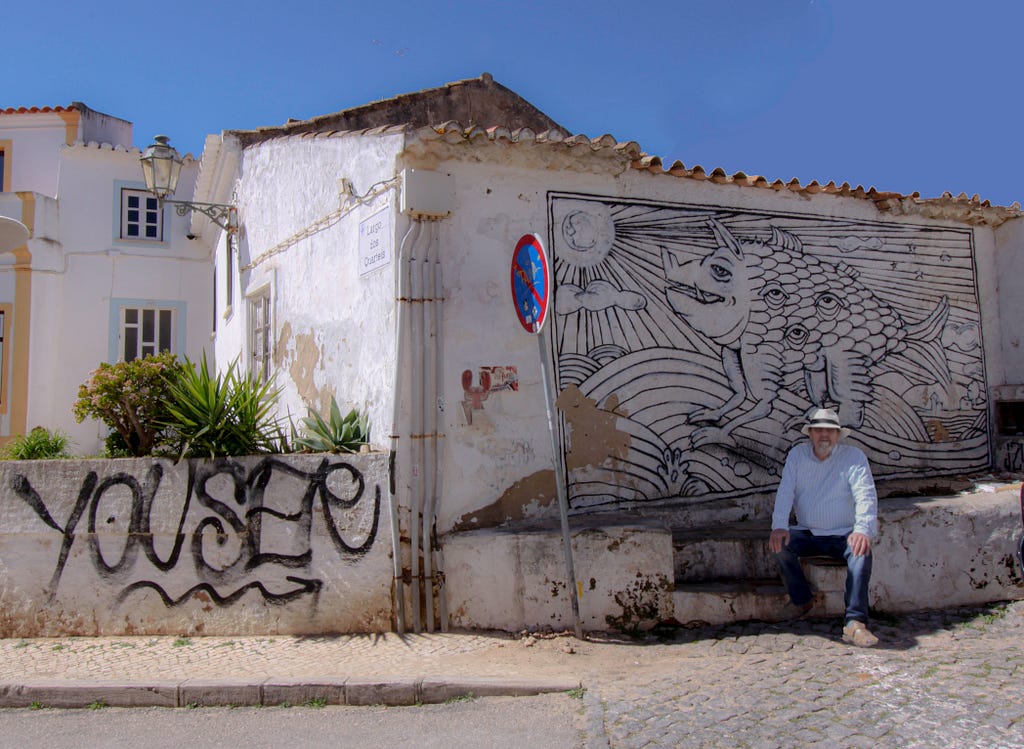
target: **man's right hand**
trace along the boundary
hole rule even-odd
[[[769,540],[769,548],[772,553],[778,553],[782,551],[783,546],[788,544],[789,540],[789,531],[786,529],[776,529],[771,532]]]

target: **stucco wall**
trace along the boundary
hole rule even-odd
[[[11,159],[11,191],[35,192],[51,197],[56,197],[59,170],[56,155],[60,147],[67,142],[67,130],[64,119],[58,113],[32,113],[0,116],[0,140],[13,140],[13,146],[5,155],[5,159]]]
[[[391,629],[391,570],[386,492],[387,456],[381,453],[345,456],[274,456],[175,463],[148,460],[7,462],[0,464],[0,637],[119,634],[290,634],[381,631]]]
[[[997,256],[998,302],[1001,315],[999,332],[1002,340],[1002,351],[1005,379],[997,384],[1024,385],[1024,326],[1020,323],[1024,308],[1024,285],[1020,282],[1024,275],[1024,218],[1002,224],[995,233]]]
[[[391,427],[395,352],[395,274],[398,238],[394,214],[396,203],[395,183],[385,184],[394,177],[394,158],[401,145],[401,136],[286,138],[251,147],[243,153],[241,176],[235,190],[243,228],[236,263],[239,281],[230,317],[221,319],[216,341],[217,365],[224,367],[237,356],[249,353],[247,296],[264,291],[270,293],[274,331],[273,358],[277,385],[282,387],[279,413],[302,418],[310,407],[325,413],[333,395],[343,409],[355,407],[369,416],[374,444],[385,444]],[[391,260],[370,273],[363,273],[359,263],[360,224],[379,213],[387,220],[386,242]],[[219,254],[218,282],[223,284],[224,260]],[[352,187],[343,195],[341,179]]]
[[[456,211],[440,227],[445,279],[444,340],[446,423],[445,495],[439,512],[439,530],[466,529],[553,512],[554,486],[537,339],[521,330],[508,292],[511,255],[518,237],[534,231],[543,237],[552,261],[555,291],[549,328],[550,352],[557,365],[560,426],[572,511],[668,507],[719,498],[763,497],[774,488],[785,452],[797,440],[804,415],[815,405],[836,405],[880,477],[916,477],[984,469],[990,465],[989,386],[983,342],[999,339],[982,328],[998,324],[998,308],[979,289],[995,288],[992,229],[919,217],[882,215],[869,200],[752,189],[641,173],[622,164],[575,161],[553,149],[504,153],[423,147],[436,158],[431,168],[454,175]],[[728,278],[715,280],[713,266],[727,267]],[[426,155],[413,149],[419,167]],[[698,285],[704,298],[692,305]]]

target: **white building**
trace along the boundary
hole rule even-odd
[[[137,149],[132,146],[132,123],[93,111],[79,102],[66,107],[0,109],[0,160],[3,166],[3,192],[0,196],[0,214],[23,222],[32,232],[26,245],[0,257],[0,313],[3,317],[2,375],[0,381],[0,434],[5,440],[40,426],[69,432],[76,454],[101,454],[105,428],[92,420],[77,425],[70,412],[80,386],[100,362],[140,356],[164,348],[196,360],[209,343],[212,326],[212,274],[208,249],[202,242],[186,239],[190,224],[144,190]],[[185,164],[179,193],[186,199],[192,191],[199,166],[189,157]]]
[[[392,450],[391,545],[415,629],[421,616],[467,626],[561,625],[567,587],[551,543],[507,537],[464,542],[468,532],[514,522],[542,529],[557,523],[560,488],[578,529],[657,517],[659,530],[587,536],[585,568],[612,572],[588,578],[604,598],[587,626],[657,620],[673,586],[672,528],[765,518],[784,458],[810,408],[835,406],[880,479],[922,481],[991,469],[1024,470],[1023,292],[1011,281],[1024,275],[1024,226],[1019,205],[1000,207],[968,196],[926,198],[835,184],[784,182],[661,161],[631,141],[574,135],[487,75],[308,120],[208,137],[201,164],[188,163],[181,197],[236,206],[241,230],[230,236],[200,215],[178,220],[166,209],[133,229],[128,199],[142,186],[127,124],[74,105],[66,110],[0,112],[5,181],[0,213],[20,220],[34,231],[27,245],[7,257],[0,304],[4,317],[3,430],[12,435],[37,424],[69,429],[81,447],[100,444],[95,424],[75,428],[68,413],[77,388],[97,362],[121,357],[137,313],[169,321],[168,335],[146,341],[195,359],[210,339],[218,369],[238,360],[283,388],[278,413],[295,419],[332,402],[369,414],[374,445]],[[546,250],[546,274],[533,278],[519,302],[540,301],[547,320],[539,336],[512,291],[530,263],[517,253],[532,234]],[[678,600],[673,614],[683,622],[697,616]],[[607,620],[608,605],[620,607],[619,623]],[[25,152],[40,165],[22,172]]]
[[[785,456],[810,408],[834,405],[869,456],[878,478],[912,480],[1002,467],[1021,471],[1019,427],[1023,358],[1015,332],[1022,327],[1020,291],[1000,282],[1023,271],[1021,208],[948,195],[930,199],[851,186],[789,183],[676,163],[667,167],[633,142],[574,136],[487,75],[301,122],[210,137],[202,162],[196,199],[237,204],[242,228],[236,253],[224,247],[217,253],[217,362],[242,356],[283,385],[282,413],[324,408],[331,398],[370,413],[376,443],[395,448],[395,505],[412,547],[401,550],[414,585],[440,563],[420,550],[438,534],[556,516],[557,477],[563,469],[571,512],[577,515],[614,511],[689,522],[695,517],[762,518]],[[517,241],[538,234],[549,255],[551,311],[541,346],[518,319],[510,288]],[[549,439],[542,360],[554,361],[558,448]]]

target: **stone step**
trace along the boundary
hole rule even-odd
[[[768,549],[769,524],[764,522],[739,522],[697,527],[673,529],[673,565],[676,580],[693,582],[727,578],[742,579],[772,578],[776,573],[775,563]]]
[[[752,620],[775,621],[777,612],[789,601],[784,587],[777,578],[769,579],[719,580],[677,583],[673,595],[674,618],[680,623],[687,626],[703,624],[713,625]],[[805,567],[814,592],[811,617],[841,616],[845,610],[843,584],[837,590],[834,586],[836,566],[810,564]],[[842,581],[845,582],[845,568],[841,568]]]

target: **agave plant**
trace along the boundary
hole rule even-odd
[[[280,432],[279,423],[272,412],[280,391],[270,382],[263,382],[251,373],[239,371],[237,360],[232,363],[224,374],[211,374],[204,354],[198,368],[187,359],[180,375],[170,383],[170,402],[167,407],[170,416],[166,424],[178,438],[178,451],[181,457],[204,457],[231,456],[275,452]]]
[[[355,408],[343,417],[336,401],[332,395],[329,420],[325,420],[319,413],[311,411],[309,416],[301,419],[302,429],[301,435],[294,439],[294,443],[298,448],[314,452],[324,452],[347,453],[358,452],[361,446],[369,443],[370,431],[367,416],[361,416]]]

